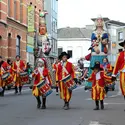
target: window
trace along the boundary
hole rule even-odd
[[[119,41],[123,40],[123,32],[119,32],[118,35],[118,39]]]
[[[67,52],[70,56],[71,58],[72,56],[72,50],[68,50]]]
[[[58,48],[58,56],[63,52],[63,48]]]
[[[20,55],[20,41],[21,37],[19,36],[17,36],[16,41],[16,55]]]

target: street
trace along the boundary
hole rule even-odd
[[[6,92],[5,97],[1,97],[0,100],[0,125],[124,125],[125,123],[125,114],[124,110],[125,106],[123,97],[117,95],[117,91],[115,92],[109,92],[109,97],[105,99],[105,110],[94,111],[93,109],[95,105],[94,104],[90,97],[90,92],[85,92],[83,86],[81,86],[74,90],[72,99],[70,105],[70,110],[67,111],[62,109],[63,105],[63,101],[61,101],[58,95],[57,97],[55,91],[47,99],[47,107],[46,111],[41,109],[39,111],[36,107],[36,102],[35,97],[32,96],[31,91],[30,89],[26,88],[24,90],[22,95],[13,95],[14,91],[13,90],[9,91]]]

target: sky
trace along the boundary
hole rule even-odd
[[[85,27],[85,25],[93,24],[93,21],[92,23],[91,18],[95,18],[99,15],[101,15],[103,17],[108,17],[109,19],[118,21],[125,22],[125,0],[58,0],[58,28],[67,27]]]

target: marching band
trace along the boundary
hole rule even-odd
[[[124,58],[125,52],[123,51],[118,54],[118,56],[114,69],[113,68],[110,63],[109,63],[107,58],[103,58],[103,62],[101,65],[99,61],[96,61],[94,66],[89,68],[93,69],[91,75],[87,80],[92,82],[92,87],[91,96],[94,101],[96,106],[94,110],[98,110],[100,109],[99,105],[99,101],[102,111],[104,108],[104,100],[106,92],[105,86],[111,84],[116,80],[116,76],[119,71],[120,71],[120,84],[123,95],[125,99],[125,90],[124,86],[125,86],[124,80],[125,64]],[[56,78],[56,82],[55,86],[60,88],[59,89],[60,93],[60,98],[64,100],[64,109],[67,110],[69,109],[69,105],[72,95],[72,91],[77,88],[77,81],[75,73],[73,64],[71,62],[67,62],[70,57],[69,53],[64,52],[63,51],[59,57],[58,57],[60,61],[52,65]],[[0,55],[0,96],[4,96],[5,88],[7,86],[14,86],[15,88],[15,94],[21,94],[23,85],[28,83],[29,81],[29,77],[27,72],[26,71],[26,65],[24,61],[19,58],[21,57],[17,55],[16,57],[16,61],[12,62],[9,58],[6,63]],[[37,63],[37,67],[36,67],[31,75],[34,80],[34,81],[32,89],[32,93],[35,97],[37,101],[37,107],[38,109],[43,108],[41,109],[46,109],[46,98],[53,92],[52,87],[52,80],[50,74],[50,72],[47,66],[47,63],[45,58],[39,58],[39,59]],[[123,41],[123,42],[118,45],[120,45],[125,48],[125,41]],[[42,96],[42,103],[40,97],[40,96]],[[18,90],[19,87],[19,92]]]

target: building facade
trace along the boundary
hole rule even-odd
[[[48,14],[46,17],[47,29],[48,34],[51,36],[51,40],[52,48],[50,55],[50,56],[52,59],[53,62],[55,57],[56,58],[58,53],[56,52],[58,51],[57,46],[57,22],[58,22],[57,18],[58,14],[57,16],[58,12],[58,0],[45,0],[44,3],[44,10],[47,10]]]
[[[35,10],[35,24],[34,24],[36,28],[39,26],[39,11],[42,10],[43,10],[43,0],[1,0],[0,3],[0,55],[4,57],[6,60],[6,58],[10,58],[14,59],[16,55],[20,55],[22,59],[27,61],[27,37],[28,35],[32,37],[34,36],[34,33],[27,34],[27,6],[31,4],[34,6]]]
[[[90,30],[85,29],[87,28],[73,28],[67,27],[69,28],[64,28],[58,29],[58,55],[60,55],[62,51],[65,51],[70,54],[71,58],[70,57],[69,61],[75,64],[80,58],[85,56],[90,53],[88,50],[89,46],[90,48],[91,42],[91,38],[90,40],[91,34],[92,31]]]

